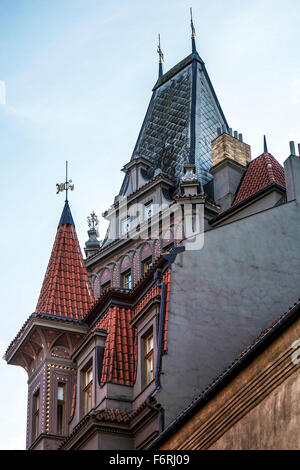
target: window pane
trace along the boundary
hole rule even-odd
[[[131,222],[129,216],[128,218],[122,221],[122,234],[125,234],[129,232],[130,231],[130,227],[131,223],[129,222]]]
[[[145,206],[144,216],[146,220],[152,217],[152,203],[150,203],[146,205]]]
[[[122,284],[123,288],[130,289],[132,288],[132,279],[131,272],[127,272],[122,275]]]
[[[64,401],[64,384],[58,384],[57,393],[57,399],[61,401]]]
[[[153,335],[152,335],[146,338],[146,354],[148,354],[153,348]]]
[[[153,379],[153,356],[150,356],[147,360],[147,383],[151,382]]]
[[[143,262],[143,270],[145,274],[149,268],[150,269],[152,266],[152,258],[153,257],[149,258]]]

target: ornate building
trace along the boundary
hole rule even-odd
[[[123,169],[125,174],[122,186],[112,205],[104,215],[110,222],[106,237],[100,246],[97,236],[97,219],[93,213],[89,221],[89,239],[85,246],[86,260],[82,257],[69,204],[66,199],[37,306],[8,348],[5,357],[7,363],[24,367],[28,373],[27,449],[141,449],[162,445],[159,439],[199,392],[203,390],[271,323],[299,297],[300,161],[293,144],[284,169],[268,151],[265,140],[263,154],[252,160],[250,146],[243,142],[243,136],[229,128],[204,64],[196,49],[194,30],[192,25],[192,53],[163,75],[160,46],[159,75],[131,159]]]

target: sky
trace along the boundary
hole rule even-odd
[[[87,239],[87,216],[94,210],[99,216],[110,206],[122,183],[123,174],[120,170],[130,159],[158,73],[157,36],[160,32],[165,72],[191,52],[189,8],[193,7],[198,52],[204,61],[229,125],[243,134],[245,142],[251,145],[253,159],[263,152],[263,134],[267,135],[269,151],[282,163],[289,156],[289,140],[300,142],[300,41],[299,28],[300,0],[196,0],[50,0],[0,0],[0,162],[1,259],[0,282],[2,289],[1,301],[0,353],[1,357],[27,318],[35,309],[64,202],[64,194],[56,195],[56,184],[65,181],[65,161],[69,160],[69,174],[76,188],[70,195],[70,204],[81,247]],[[25,449],[27,393],[27,375],[23,369],[8,365],[0,358],[0,449]],[[103,238],[107,223],[100,221],[100,233]]]

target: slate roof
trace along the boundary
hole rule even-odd
[[[249,163],[249,165],[242,179],[232,206],[234,206],[253,196],[262,190],[274,184],[278,185],[285,189],[285,180],[284,169],[272,155],[268,153],[264,153]]]
[[[152,163],[152,167],[148,170],[148,177],[152,178],[157,167],[178,180],[183,171],[183,165],[188,162],[195,163],[199,179],[204,184],[211,180],[209,170],[212,166],[211,149],[211,142],[217,135],[217,128],[223,126],[227,129],[228,125],[214,90],[203,61],[197,52],[193,52],[158,79],[153,89],[152,97],[131,158],[143,157]],[[126,175],[119,195],[125,194],[128,179]]]
[[[57,231],[56,237],[43,283],[36,309],[35,314],[51,314],[60,317],[66,317],[74,319],[83,319],[94,302],[94,297],[78,241],[74,224],[68,202],[66,202],[63,211]]]

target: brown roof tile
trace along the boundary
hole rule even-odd
[[[264,189],[273,184],[277,184],[285,189],[285,180],[284,169],[272,155],[268,153],[265,153],[250,162],[239,187],[234,201],[232,206],[234,206],[249,198]]]

